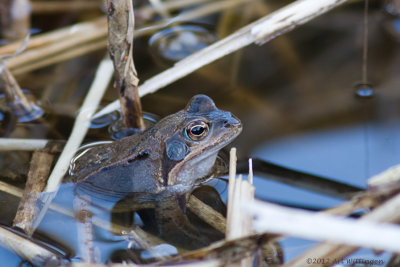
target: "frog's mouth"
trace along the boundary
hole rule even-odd
[[[221,128],[225,133],[221,134],[221,136],[215,140],[214,145],[213,145],[215,150],[218,150],[222,148],[230,143],[241,133],[242,129],[242,125],[240,121],[237,117],[232,114],[229,113],[230,116],[228,118],[221,122],[222,124]]]

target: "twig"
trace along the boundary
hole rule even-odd
[[[400,248],[397,241],[400,239],[400,227],[394,225],[370,222],[365,220],[360,220],[340,217],[323,213],[319,213],[280,206],[273,204],[260,201],[255,201],[251,202],[245,202],[241,208],[245,211],[256,217],[254,224],[255,229],[259,232],[265,232],[288,235],[313,240],[325,240],[334,243],[340,243],[349,245],[353,245],[385,250],[400,253]]]
[[[253,185],[248,181],[244,181],[241,174],[238,179],[232,178],[230,177],[235,177],[236,167],[236,149],[231,149],[230,159],[229,180],[229,185],[228,208],[228,212],[229,216],[227,222],[226,240],[231,240],[233,239],[251,235],[253,232],[252,222],[252,218],[248,214],[243,212],[240,206],[242,202],[252,202],[254,199],[254,193],[255,189]],[[234,262],[232,266],[251,266],[252,256],[247,256],[249,257],[244,258],[237,262]],[[252,171],[250,172],[249,176],[252,176]],[[249,169],[253,170],[250,167],[249,165]]]
[[[391,167],[385,171],[379,174],[372,177],[368,180],[368,186],[377,188],[381,186],[387,187],[393,184],[397,184],[399,183],[400,171],[400,165],[396,165]]]
[[[6,66],[11,70],[28,64],[32,64],[36,62],[44,59],[47,57],[56,55],[69,49],[78,47],[82,44],[106,37],[107,29],[105,26],[105,21],[102,17],[90,23],[82,23],[63,29],[55,31],[53,34],[47,34],[38,39],[32,38],[33,45],[28,44],[28,49],[23,53],[16,56],[7,61]],[[43,45],[43,43],[47,43],[50,45]],[[7,53],[11,48],[7,48]],[[29,48],[33,46],[37,48]]]
[[[83,22],[59,29],[46,33],[35,35],[37,36],[32,37],[27,47],[28,50],[53,43],[57,43],[66,38],[74,38],[75,35],[96,32],[101,30],[99,29],[103,29],[106,31],[101,31],[101,33],[97,34],[98,38],[103,38],[105,41],[107,34],[107,18],[104,16],[87,22]],[[213,1],[211,0],[172,0],[164,3],[164,8],[168,11],[172,11],[176,9],[190,6],[196,4]],[[0,55],[11,54],[15,52],[21,45],[20,42],[14,42],[0,47]],[[150,7],[142,7],[137,10],[137,13],[151,13],[155,14],[154,8]],[[66,4],[71,4],[84,3],[86,2],[66,2]],[[53,2],[45,2],[47,6],[47,4],[52,4]]]
[[[176,262],[184,260],[190,261],[199,260],[212,260],[216,259],[220,262],[220,266],[231,266],[226,264],[228,264],[242,259],[249,256],[253,255],[256,250],[261,246],[266,243],[272,240],[276,236],[261,235],[257,234],[248,236],[227,241],[226,240],[222,241],[216,242],[207,247],[186,253],[182,255],[178,255],[168,262],[171,263]]]
[[[225,233],[226,229],[226,221],[224,217],[218,212],[203,202],[193,195],[191,195],[187,204],[187,208],[188,208],[201,219],[207,223],[211,226],[216,229],[222,233]]]
[[[32,223],[39,209],[37,202],[39,195],[45,188],[48,176],[49,175],[54,157],[54,155],[44,150],[39,150],[34,152],[32,158],[23,196],[19,204],[18,210],[13,222],[13,226],[24,230],[30,237],[33,232]]]
[[[3,89],[6,96],[6,102],[12,113],[13,113],[17,116],[19,120],[26,121],[35,119],[43,113],[39,107],[35,103],[31,101],[25,96],[16,80],[9,70],[1,62],[0,69],[0,74],[1,88]]]
[[[0,2],[0,35],[4,38],[10,40],[15,40],[23,38],[29,33],[30,23],[30,4],[29,0],[21,0],[17,1],[15,0],[6,0]]]
[[[82,12],[92,10],[100,10],[103,4],[99,1],[62,1],[32,1],[32,14],[48,14],[62,12],[62,13],[79,11]]]
[[[39,266],[52,265],[56,266],[61,264],[61,260],[60,255],[57,255],[49,250],[35,243],[28,239],[21,236],[2,227],[0,227],[0,243],[5,247],[14,252],[18,255],[32,263],[35,266]]]
[[[26,48],[28,50],[51,44],[58,43],[62,40],[74,38],[78,35],[82,35],[99,31],[101,29],[106,30],[101,33],[103,34],[95,34],[95,36],[99,37],[105,37],[107,33],[106,24],[107,22],[106,17],[101,17],[95,19],[91,21],[78,23],[70,26],[59,29],[46,33],[39,34],[31,38]],[[21,42],[14,42],[7,45],[0,47],[0,55],[11,54],[18,50],[21,45]],[[11,68],[14,66],[11,62]]]
[[[278,10],[244,27],[225,38],[203,49],[180,61],[170,68],[144,82],[139,88],[139,94],[141,97],[147,94],[152,93],[174,82],[179,79],[212,62],[253,43],[259,44],[264,43],[305,23],[320,15],[321,15],[335,7],[347,2],[349,0],[322,0],[318,1],[310,0],[299,0]],[[118,100],[107,106],[95,115],[94,117],[102,116],[119,108]]]
[[[229,232],[233,231],[230,229],[232,218],[233,220],[233,204],[234,194],[236,175],[236,163],[237,159],[236,154],[236,148],[231,148],[230,152],[229,169],[229,180],[228,193],[227,214],[227,221],[226,236],[230,236],[232,234]]]
[[[123,118],[123,122],[126,127],[144,130],[145,126],[142,114],[142,109],[140,99],[138,93],[138,84],[139,82],[133,59],[133,50],[134,14],[132,1],[120,0],[107,0],[107,7],[108,29],[108,47],[109,53],[113,61],[115,70],[115,86],[119,93],[119,99],[121,103],[121,111]]]
[[[48,33],[41,34],[32,38],[33,40],[29,43],[27,51],[20,56],[10,59],[7,65],[15,74],[20,74],[53,64],[94,51],[106,48],[106,39],[107,31],[105,25],[106,21],[103,17],[90,22],[80,23],[66,28]],[[179,17],[179,20],[192,20],[219,11],[224,8],[228,8],[245,2],[255,0],[225,0],[223,4],[219,3],[212,3],[203,7],[196,8],[192,11],[185,13],[183,17]],[[145,26],[135,32],[135,38],[148,34],[152,34],[155,31],[168,25],[165,20],[155,24]],[[193,0],[186,3],[183,1],[176,1],[166,2],[164,6],[166,10],[173,10],[180,7],[190,6],[192,4],[206,2],[211,0]],[[11,53],[17,49],[20,43],[14,43],[0,47],[0,55]],[[139,8],[138,14],[140,14],[151,11],[152,15],[154,10],[148,7]]]
[[[304,266],[304,260],[310,257],[315,258],[334,259],[339,260],[356,251],[359,247],[351,246],[339,245],[323,242],[306,252],[299,256],[295,259],[283,266],[292,267],[299,266]],[[362,217],[360,220],[368,220],[378,222],[389,222],[396,223],[400,222],[400,216],[398,212],[400,208],[400,195],[397,196],[388,201],[378,208],[370,213]],[[332,264],[311,264],[307,266],[329,266]],[[387,240],[388,241],[393,239],[390,236]]]
[[[60,151],[64,144],[64,141],[58,141],[42,139],[28,139],[6,138],[0,138],[0,151],[8,151],[12,150],[17,151],[15,150],[30,151],[37,150],[45,148],[49,143],[57,144],[57,148],[54,148]]]
[[[13,73],[16,75],[22,74],[31,71],[54,64],[65,61],[69,59],[90,53],[98,50],[105,49],[107,42],[106,40],[100,39],[77,46],[72,49],[67,49],[63,52],[53,54],[38,60],[38,61],[31,62],[27,64],[19,64],[13,69]]]
[[[0,181],[0,191],[2,191],[14,196],[21,198],[23,194],[23,193],[22,189],[19,188],[6,183],[2,181]]]
[[[339,260],[345,257],[358,249],[358,247],[332,244],[323,242],[298,257],[284,266],[290,267],[299,266],[299,267],[304,265],[304,260],[309,257],[318,258],[327,258]],[[368,214],[362,216],[360,220],[365,220],[377,222],[387,222],[396,223],[400,222],[400,215],[398,211],[400,207],[400,194],[398,194],[389,200],[388,200]],[[375,201],[385,199],[384,197],[399,191],[399,185],[400,175],[397,179],[397,183],[394,183],[392,176],[387,185],[381,185],[377,188],[370,189],[371,192],[366,192],[365,200],[368,204],[368,199],[372,196],[374,197]],[[385,175],[390,176],[394,173],[390,170],[384,172],[379,175],[380,179],[386,180]],[[308,266],[330,266],[330,264],[312,264]],[[370,202],[374,202],[370,198]]]
[[[163,17],[165,18],[169,18],[170,16],[169,12],[168,12],[164,6],[164,3],[159,0],[149,0],[150,4],[152,5],[153,9]]]

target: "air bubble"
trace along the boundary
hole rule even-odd
[[[117,120],[112,122],[108,128],[109,134],[112,139],[117,140],[122,138],[128,136],[141,132],[141,130],[133,128],[128,128],[124,126],[122,120],[122,116]],[[147,113],[143,113],[143,118],[145,123],[146,129],[150,128],[153,125],[160,119],[157,115],[149,113],[145,112]]]
[[[370,98],[374,97],[375,93],[374,89],[373,88],[370,84],[365,83],[361,83],[355,86],[355,95],[360,98]]]
[[[114,111],[114,112],[106,114],[97,118],[93,119],[91,122],[90,128],[92,129],[96,129],[101,128],[108,126],[114,122],[120,119],[121,115],[119,111]]]

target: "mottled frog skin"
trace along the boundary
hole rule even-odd
[[[139,193],[153,195],[164,195],[187,192],[197,183],[210,174],[219,150],[229,143],[241,132],[242,126],[240,121],[229,112],[223,111],[217,108],[212,99],[204,95],[196,95],[191,99],[186,108],[161,120],[151,128],[141,133],[123,138],[112,143],[96,147],[90,150],[75,162],[74,171],[74,180],[79,183],[87,183],[98,191],[108,195],[118,195],[122,196],[133,193]]]

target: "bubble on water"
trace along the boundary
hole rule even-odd
[[[180,60],[206,47],[216,41],[216,36],[204,27],[193,25],[180,25],[165,29],[153,35],[149,41],[149,45],[152,52],[152,55],[159,59],[172,63]]]
[[[139,132],[141,132],[141,130],[133,128],[128,128],[123,125],[122,116],[120,119],[111,123],[108,129],[111,138],[115,140],[121,139],[121,138],[135,134]],[[143,118],[145,123],[146,129],[150,127],[155,124],[158,120],[159,118],[157,115],[149,113],[145,112],[147,113],[143,113]]]
[[[96,118],[91,121],[90,127],[91,129],[95,129],[102,128],[108,126],[114,122],[120,119],[121,115],[119,111],[115,111],[113,112],[112,112]]]
[[[370,98],[374,97],[375,93],[374,89],[373,88],[370,84],[364,83],[360,83],[355,86],[355,95],[360,98]]]

